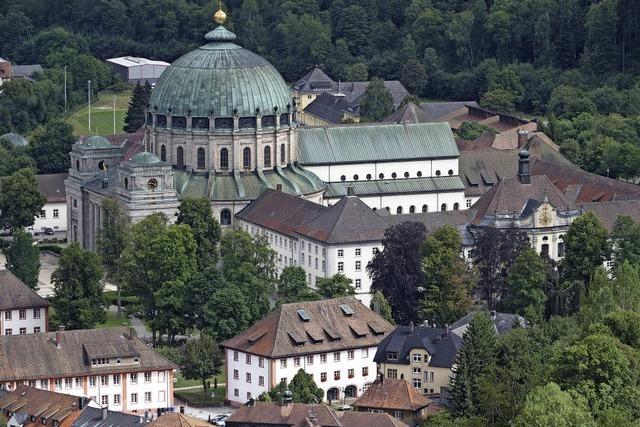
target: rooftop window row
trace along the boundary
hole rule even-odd
[[[361,178],[357,173],[352,176],[353,181],[357,181]],[[435,170],[435,177],[440,177],[443,173],[439,170]],[[449,176],[454,176],[454,171],[450,168],[447,172]],[[394,172],[391,175],[392,180],[398,178],[398,174]],[[423,173],[420,171],[418,171],[415,176],[419,178],[423,176]],[[365,176],[366,180],[372,180],[372,174],[368,174]],[[341,175],[340,180],[345,182],[347,179],[346,175]],[[410,172],[404,172],[404,178],[410,178]],[[378,176],[379,179],[385,179],[384,173],[380,173]]]
[[[193,117],[191,120],[191,128],[195,130],[210,130],[210,117]],[[214,129],[233,129],[235,120],[231,117],[218,117],[214,119]],[[249,129],[256,128],[258,119],[255,115],[250,117],[239,117],[239,128],[244,129]],[[176,129],[187,129],[187,118],[184,116],[171,116],[171,128]],[[276,127],[276,115],[266,115],[259,118],[262,128]],[[155,114],[155,126],[158,128],[168,128],[168,123],[167,116],[162,114]],[[290,122],[288,113],[280,114],[280,125],[288,125]],[[146,125],[153,125],[153,113],[146,113]]]

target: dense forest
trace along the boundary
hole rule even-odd
[[[497,111],[541,118],[547,126],[543,129],[561,145],[566,156],[588,171],[626,178],[639,176],[640,86],[636,83],[640,65],[640,2],[632,0],[230,0],[222,3],[229,14],[228,26],[238,34],[240,44],[267,57],[289,81],[294,81],[317,64],[336,80],[400,79],[414,95],[437,100],[476,100]],[[211,17],[217,2],[209,0],[103,0],[92,2],[81,0],[6,0],[0,8],[0,55],[19,63],[40,63],[49,69],[41,79],[48,82],[20,92],[30,92],[13,105],[0,98],[0,131],[8,129],[26,132],[61,112],[60,69],[66,64],[72,78],[72,104],[81,102],[86,79],[93,78],[96,92],[117,82],[100,61],[111,56],[135,55],[170,61],[203,42],[203,34],[213,26]]]

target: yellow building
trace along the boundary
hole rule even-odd
[[[441,394],[448,388],[457,353],[462,345],[462,338],[452,333],[448,329],[424,327],[400,326],[380,343],[374,360],[378,365],[379,371],[388,379],[405,379],[424,394],[429,395]]]

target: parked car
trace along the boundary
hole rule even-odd
[[[44,229],[44,234],[47,235],[54,235],[54,230],[51,228],[47,227],[45,228]]]
[[[229,414],[220,414],[222,415],[217,415],[210,420],[209,423],[213,425],[220,426],[225,426],[226,424],[226,419],[231,415]]]

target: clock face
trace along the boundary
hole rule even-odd
[[[150,190],[155,190],[158,186],[158,181],[154,178],[151,179],[150,178],[147,184],[147,185]]]
[[[542,212],[540,216],[540,221],[542,226],[550,226],[552,223],[552,216],[550,211],[546,210]]]

